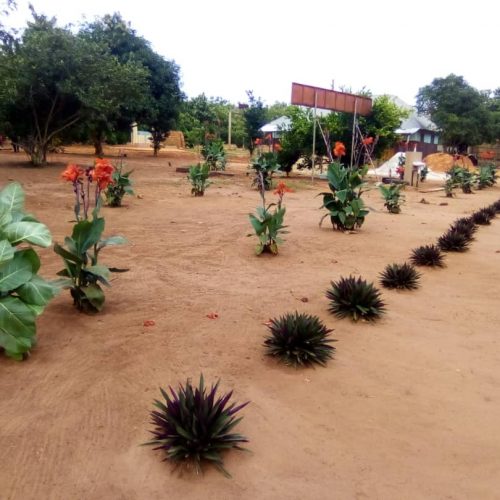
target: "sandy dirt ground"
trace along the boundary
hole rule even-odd
[[[203,198],[192,198],[186,176],[174,170],[193,161],[189,155],[169,151],[156,160],[148,152],[128,158],[139,197],[129,197],[121,209],[104,208],[107,235],[122,234],[130,241],[128,246],[103,250],[102,263],[131,270],[114,279],[103,314],[88,317],[74,310],[68,291],[55,298],[38,321],[38,346],[22,364],[0,356],[0,496],[1,500],[148,499],[498,499],[500,494],[500,220],[480,229],[469,252],[447,256],[445,270],[423,270],[422,287],[414,292],[382,292],[389,312],[375,325],[336,319],[329,314],[325,292],[331,281],[353,273],[374,281],[387,263],[403,262],[415,246],[434,242],[453,220],[500,198],[500,187],[446,200],[442,191],[423,193],[408,188],[402,214],[388,215],[377,190],[366,193],[367,204],[373,209],[359,233],[346,235],[318,225],[321,201],[315,196],[327,187],[324,182],[293,179],[288,183],[296,190],[285,198],[290,233],[278,256],[255,256],[248,215],[260,201],[241,163],[228,165],[234,177],[216,178]],[[209,468],[203,476],[174,473],[160,453],[139,445],[149,439],[149,413],[160,388],[192,377],[195,381],[202,371],[207,381],[220,379],[223,390],[234,389],[236,401],[251,400],[238,430],[250,439],[251,453],[230,452],[224,459],[232,480]],[[264,355],[262,344],[268,318],[296,310],[317,315],[335,332],[337,354],[326,368],[298,370],[281,366]],[[90,165],[91,156],[55,155],[50,166],[42,169],[26,168],[23,156],[0,152],[0,185],[15,179],[25,186],[28,209],[49,226],[56,242],[71,232],[72,188],[58,177],[68,161]],[[41,250],[43,276],[51,278],[63,266],[51,249]],[[155,320],[155,326],[143,327],[145,320]],[[218,319],[208,319],[209,312],[218,312]]]

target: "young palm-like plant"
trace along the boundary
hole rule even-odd
[[[402,264],[388,264],[380,276],[381,285],[387,288],[391,289],[412,290],[419,288],[419,282],[421,275],[412,264],[404,263]]]
[[[326,295],[330,302],[329,310],[338,317],[343,318],[350,316],[354,321],[361,319],[370,320],[374,320],[380,317],[385,311],[385,303],[382,301],[380,291],[375,287],[373,283],[369,283],[360,277],[349,276],[348,278],[341,278],[335,282],[331,282],[331,288],[327,291]]]
[[[473,213],[471,217],[474,223],[478,225],[489,225],[491,222],[491,220],[494,216],[491,212],[486,209],[482,209]]]
[[[218,382],[207,391],[202,374],[198,387],[194,387],[189,380],[176,391],[170,387],[170,395],[160,388],[164,401],[155,400],[154,404],[157,409],[151,412],[151,422],[155,427],[151,432],[155,438],[144,444],[157,446],[153,449],[162,449],[166,454],[166,459],[178,464],[193,465],[197,473],[201,472],[203,463],[211,462],[220,471],[227,476],[230,476],[224,467],[221,453],[232,448],[243,450],[239,444],[248,442],[247,438],[239,434],[235,434],[231,431],[244,417],[234,417],[248,402],[238,405],[234,403],[228,404],[233,391],[217,397]]]
[[[444,267],[444,256],[439,247],[435,245],[423,245],[412,250],[410,258],[411,263],[418,266],[437,267]]]
[[[271,320],[268,326],[270,333],[264,342],[267,354],[279,358],[283,363],[297,367],[318,364],[325,366],[326,362],[332,358],[335,348],[329,344],[337,340],[327,338],[332,330],[327,328],[318,317],[296,312],[293,314],[289,314]]]
[[[469,249],[469,245],[472,240],[464,234],[452,229],[450,229],[443,235],[438,239],[438,243],[439,247],[442,251],[449,252],[463,252]]]
[[[450,229],[465,234],[471,241],[474,235],[477,230],[477,226],[471,217],[464,217],[456,220],[450,227]]]

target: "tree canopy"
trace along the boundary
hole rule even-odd
[[[468,146],[476,145],[495,139],[494,122],[494,115],[492,115],[490,98],[487,92],[480,92],[465,81],[462,76],[451,74],[444,78],[435,78],[430,84],[419,89],[417,96],[417,108],[419,112],[428,115],[435,124],[441,129],[443,142],[447,147],[460,153],[466,152]]]

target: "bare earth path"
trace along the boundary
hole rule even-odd
[[[291,231],[277,258],[253,256],[255,242],[247,216],[259,202],[241,163],[228,166],[235,178],[217,178],[204,198],[193,199],[184,174],[175,173],[175,167],[192,161],[187,155],[171,154],[155,159],[145,154],[128,160],[140,197],[128,198],[124,209],[104,209],[108,234],[124,234],[131,244],[103,251],[102,262],[118,267],[130,267],[130,272],[118,275],[108,293],[105,311],[96,317],[77,314],[66,291],[53,301],[38,322],[38,346],[22,364],[0,357],[0,500],[181,499],[494,499],[500,496],[500,219],[480,229],[469,253],[448,256],[445,270],[423,271],[422,288],[412,293],[383,292],[389,311],[384,319],[373,325],[330,317],[324,292],[332,279],[355,273],[373,281],[387,263],[404,261],[413,247],[434,241],[454,219],[500,198],[499,187],[447,200],[441,192],[423,194],[408,190],[402,215],[385,214],[378,191],[367,193],[368,204],[374,209],[359,234],[334,234],[327,224],[318,229],[320,199],[314,196],[326,188],[325,183],[291,180],[296,192],[286,197],[287,219]],[[160,388],[201,374],[209,381],[221,378],[222,389],[234,389],[237,401],[251,400],[239,430],[249,437],[251,454],[233,452],[225,458],[232,480],[209,468],[203,477],[174,474],[158,453],[138,445],[148,439],[149,413]],[[261,346],[267,318],[295,310],[319,315],[335,332],[337,355],[327,368],[296,370],[279,366],[265,357]],[[40,170],[22,167],[22,156],[0,152],[0,186],[10,179],[24,184],[28,209],[49,226],[57,242],[71,231],[72,191],[58,178],[67,161],[91,162],[91,158],[63,154],[53,158],[56,164]],[[51,249],[42,250],[42,275],[52,278],[62,265]],[[218,312],[219,319],[207,319],[209,312]],[[142,326],[147,319],[156,321],[153,327]]]

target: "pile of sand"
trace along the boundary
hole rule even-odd
[[[462,167],[470,168],[470,169],[474,168],[473,164],[469,158],[465,156],[460,156],[456,160],[454,155],[449,154],[445,153],[434,153],[424,158],[424,161],[431,170],[435,172],[445,172],[450,169],[454,165],[458,165]]]

